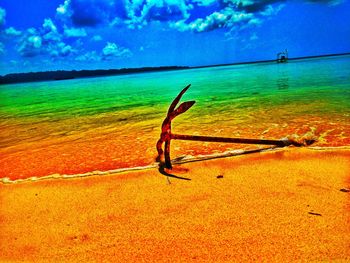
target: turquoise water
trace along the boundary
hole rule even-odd
[[[350,56],[342,56],[291,61],[283,64],[267,63],[201,68],[197,69],[70,80],[4,85],[0,86],[0,142],[2,158],[2,166],[9,166],[9,162],[16,162],[19,153],[26,154],[35,150],[39,152],[45,147],[55,148],[54,155],[61,155],[74,148],[71,144],[83,143],[95,144],[97,148],[112,144],[121,152],[101,153],[101,155],[113,155],[114,159],[119,159],[126,155],[126,148],[134,147],[133,143],[138,140],[143,142],[139,152],[146,151],[144,163],[152,162],[151,153],[160,130],[160,126],[170,103],[180,90],[188,84],[193,84],[182,100],[196,100],[195,106],[189,111],[175,120],[174,127],[175,132],[225,136],[276,137],[313,131],[318,137],[334,136],[320,141],[321,145],[348,145],[350,115]],[[175,148],[186,153],[189,149],[180,146]],[[102,157],[96,161],[96,168],[101,168],[98,160],[110,158]],[[94,163],[82,169],[95,169]],[[67,161],[66,166],[75,166]],[[85,158],[96,158],[89,155]],[[65,152],[59,152],[61,147]]]

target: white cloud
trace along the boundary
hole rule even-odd
[[[94,35],[92,38],[92,40],[98,42],[98,41],[102,41],[102,37],[99,35]]]
[[[105,60],[110,60],[114,58],[123,57],[128,57],[132,56],[132,52],[127,48],[119,46],[115,43],[107,42],[106,46],[98,53],[95,51],[91,51],[87,52],[84,54],[76,57],[75,60],[78,61],[82,62],[91,61],[95,62]]]
[[[266,9],[259,13],[262,15],[265,16],[273,16],[278,14],[285,6],[285,4],[281,4],[276,6],[268,5],[266,8]]]
[[[45,19],[43,24],[43,28],[49,31],[51,31],[56,32],[57,30],[57,28],[51,19],[49,18],[50,19]]]
[[[109,24],[111,27],[116,26],[123,25],[124,23],[122,19],[118,17],[117,17],[113,19]],[[126,25],[126,22],[125,23]]]
[[[32,27],[33,28],[28,28],[27,31],[29,34],[37,34],[38,30],[37,32],[37,29],[36,29]]]
[[[69,8],[69,6],[71,2],[71,0],[65,0],[63,5],[62,3],[56,10],[57,14],[60,15],[68,15],[69,11],[70,13]]]
[[[259,39],[256,33],[254,33],[250,36],[250,40],[253,41],[258,40]]]
[[[102,53],[102,54],[104,58],[117,57],[130,57],[132,54],[130,50],[126,48],[118,46],[117,44],[109,42],[107,42],[106,46],[103,48]]]
[[[5,24],[6,10],[0,7],[0,26],[4,25]]]
[[[27,32],[25,36],[21,39],[19,47],[17,49],[21,56],[26,57],[32,57],[38,55],[43,51],[41,49],[42,45],[42,39],[39,35],[35,34],[31,34],[34,33],[33,30],[27,30]]]
[[[217,3],[217,0],[194,0],[192,1],[200,6],[209,6],[214,4]]]
[[[145,26],[150,22],[155,21],[177,21],[180,19],[186,19],[190,17],[189,11],[194,8],[190,0],[126,0],[122,1],[118,0],[93,0],[88,1],[76,0],[65,0],[56,10],[57,16],[61,18],[68,23],[69,20],[74,26],[85,27],[85,26],[94,27],[105,23],[114,26],[126,25],[131,28],[141,28]]]
[[[257,1],[251,0],[223,0],[224,3],[228,4],[232,4],[238,6],[247,6],[252,5],[256,3],[263,3],[269,1],[271,2],[271,0],[261,0]]]
[[[51,19],[45,19],[43,24],[41,28],[36,29],[34,28],[30,28],[23,32],[18,44],[17,49],[18,53],[23,57],[33,57],[41,55],[44,56],[48,56],[55,60],[59,58],[68,56],[77,52],[72,46],[62,41],[62,36],[58,29],[54,23]]]
[[[62,57],[66,57],[72,54],[78,53],[77,52],[77,50],[73,49],[73,47],[63,42],[59,42],[57,43],[50,43],[46,50],[53,59],[55,60],[58,58]]]
[[[40,48],[42,44],[42,38],[39,36],[31,36],[28,38],[28,42],[31,43],[32,43],[33,47],[38,48]]]
[[[105,23],[109,23],[116,15],[116,11],[118,6],[123,6],[124,2],[125,1],[115,0],[65,0],[64,4],[61,4],[56,10],[57,17],[64,21],[67,25],[71,24],[75,27],[94,27]]]
[[[56,26],[51,19],[45,19],[41,29],[40,32],[42,34],[42,38],[46,41],[51,41],[49,42],[56,41],[61,41],[62,38],[60,33],[58,31]]]
[[[75,58],[76,61],[82,61],[80,62],[91,61],[99,61],[101,60],[101,56],[100,56],[95,52],[97,51],[90,51],[92,52],[88,52],[83,55],[81,55]]]
[[[107,42],[107,43],[103,49],[99,52],[93,51],[89,51],[82,55],[76,57],[75,60],[78,61],[82,62],[89,61],[95,61],[93,62],[105,60],[110,60],[114,58],[126,57],[130,57],[133,55],[131,51],[127,48],[120,46],[115,43],[109,42]]]
[[[5,34],[11,36],[17,36],[21,35],[22,32],[17,30],[13,27],[10,27],[5,30]]]
[[[184,20],[173,23],[171,26],[181,31],[186,31],[203,32],[225,27],[226,28],[231,28],[236,27],[238,28],[244,25],[253,25],[258,23],[258,20],[254,18],[254,15],[247,13],[243,11],[236,11],[231,8],[226,8],[219,11],[214,12],[203,19],[204,18],[199,18],[189,23]]]
[[[127,1],[125,5],[126,10],[128,18],[126,22],[131,28],[135,28],[135,24],[138,29],[148,24],[149,21],[176,21],[184,19],[189,19],[190,15],[189,11],[193,8],[193,4],[187,4],[187,1],[183,0],[153,0],[143,1],[137,0],[135,1]]]
[[[87,1],[81,0],[65,0],[57,9],[57,15],[64,18],[67,25],[70,23],[76,27],[96,27],[102,24],[107,24],[111,26],[125,26],[131,29],[140,29],[152,23],[166,23],[177,30],[184,31],[203,32],[220,28],[226,28],[232,30],[261,24],[264,19],[276,15],[283,8],[284,4],[287,0],[122,0],[91,0]],[[345,0],[302,0],[300,1],[320,4],[337,5]],[[246,22],[245,26],[241,25]]]
[[[0,55],[4,54],[5,53],[5,49],[4,44],[0,42]]]
[[[328,4],[330,6],[335,6],[345,2],[345,0],[305,0],[306,2],[313,3],[321,3]]]
[[[46,41],[61,41],[62,37],[61,36],[58,32],[51,31],[47,33],[42,36],[42,38]]]
[[[73,48],[69,45],[64,44],[66,43],[61,42],[58,46],[60,49],[60,53],[62,56],[66,56],[73,52]]]
[[[83,37],[87,36],[87,34],[85,30],[86,29],[80,28],[69,28],[65,27],[64,30],[64,35],[67,37]]]

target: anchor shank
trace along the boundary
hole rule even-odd
[[[280,146],[282,147],[287,146],[292,144],[294,143],[288,140],[273,140],[255,139],[235,138],[215,137],[207,136],[185,135],[175,134],[171,134],[171,139],[180,140],[200,141],[211,142],[233,143],[244,144],[258,144],[271,145]]]
[[[165,147],[164,145],[165,149],[164,153],[165,163],[165,167],[169,169],[172,169],[170,154],[170,142],[171,140],[170,139],[165,141]]]

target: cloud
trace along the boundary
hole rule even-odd
[[[187,24],[185,21],[180,21],[173,24],[172,23],[172,27],[176,28],[180,31],[188,31],[188,30],[196,32],[203,32],[225,27],[226,28],[238,27],[244,24],[254,24],[259,23],[253,15],[254,14],[250,14],[243,12],[238,12],[230,8],[226,8],[218,12],[214,12],[203,19],[199,18]]]
[[[65,25],[60,31],[52,19],[45,19],[41,27],[37,28],[30,28],[22,32],[12,28],[7,29],[8,34],[17,35],[21,34],[17,41],[16,49],[20,56],[26,58],[30,58],[39,56],[43,59],[48,59],[54,61],[69,57],[70,60],[83,61],[95,61],[110,60],[122,57],[131,57],[133,54],[129,49],[111,42],[107,42],[105,46],[99,52],[95,51],[84,51],[84,45],[81,39],[74,40],[66,40],[66,38],[74,38],[87,36],[86,28],[81,28],[69,27]],[[92,37],[92,41],[101,41],[102,38],[99,34]],[[5,46],[1,45],[1,50],[3,50]]]
[[[10,27],[5,30],[5,34],[11,36],[18,36],[22,34],[22,32],[17,30],[13,27]]]
[[[62,37],[60,33],[58,31],[56,26],[51,19],[45,19],[41,29],[40,28],[40,33],[45,42],[51,42],[49,41],[57,42],[61,41]]]
[[[21,43],[17,50],[21,56],[26,57],[33,57],[40,54],[42,51],[41,47],[42,47],[42,37],[36,34],[32,35],[33,34],[28,34],[30,35],[26,36],[23,38]]]
[[[132,56],[132,52],[128,49],[123,47],[121,47],[114,43],[108,42],[107,42],[106,46],[103,48],[102,53],[102,58],[105,59],[109,59],[115,57],[128,57]]]
[[[55,31],[57,31],[57,27],[56,26],[51,19],[44,19],[43,28],[49,31],[57,32]]]
[[[306,0],[306,2],[313,3],[327,4],[331,6],[339,5],[340,4],[346,1],[344,0]]]
[[[66,0],[57,9],[57,15],[75,27],[95,27],[104,24],[119,27],[125,26],[131,29],[140,29],[153,22],[160,22],[165,24],[180,31],[204,32],[221,28],[226,28],[230,30],[259,25],[266,18],[276,15],[283,7],[288,0],[122,0]],[[335,5],[340,3],[345,0],[300,0],[300,1],[317,3],[322,4]]]
[[[254,33],[250,36],[249,40],[254,41],[259,39],[259,38],[256,33]]]
[[[32,44],[34,48],[40,48],[42,44],[42,38],[39,36],[31,36],[28,38],[28,42]]]
[[[75,27],[94,27],[105,23],[111,26],[126,26],[132,29],[145,27],[150,23],[154,21],[166,23],[172,27],[181,31],[203,32],[223,28],[238,27],[239,24],[245,22],[251,25],[257,24],[259,19],[254,17],[253,10],[263,10],[267,5],[282,0],[264,0],[260,1],[246,0],[159,0],[127,0],[123,1],[111,0],[66,0],[57,9],[57,15],[66,21],[69,21]],[[199,8],[202,11],[198,12]]]
[[[85,30],[86,29],[80,28],[69,28],[65,27],[64,30],[64,35],[67,37],[83,37],[87,36],[87,34]]]
[[[190,11],[193,7],[192,1],[184,0],[159,0],[137,1],[129,1],[131,0],[125,2],[124,8],[126,13],[122,16],[118,16],[110,25],[118,25],[123,24],[127,25],[131,29],[137,28],[141,28],[145,26],[154,21],[159,22],[167,22],[171,21],[174,22],[190,18]],[[119,19],[123,19],[122,21]],[[122,17],[126,16],[125,18]]]
[[[0,7],[0,26],[3,26],[5,23],[6,14],[6,10]]]
[[[60,57],[66,57],[77,52],[72,46],[64,42],[61,34],[58,30],[57,27],[51,19],[45,19],[41,27],[37,29],[34,28],[30,28],[25,31],[19,41],[17,48],[18,53],[23,57],[33,57],[42,55],[51,57],[53,59],[57,59]]]
[[[89,52],[88,52],[83,55],[78,56],[74,59],[77,61],[79,61],[83,62],[88,61],[92,62],[101,61],[102,59],[100,55],[98,55],[96,51],[91,51]]]
[[[63,42],[59,42],[54,45],[49,45],[48,49],[47,50],[51,57],[53,58],[62,57],[66,57],[70,55],[71,54],[76,53],[76,50],[75,50],[69,45]]]
[[[65,0],[64,3],[64,4],[59,5],[59,6],[56,10],[58,16],[65,16],[69,15],[69,6],[71,1],[69,0]]]
[[[114,25],[124,24],[132,28],[145,26],[152,21],[172,21],[187,18],[190,16],[188,11],[192,9],[192,4],[187,4],[188,0],[149,0],[145,1],[141,0],[127,0],[123,1],[117,0],[67,0],[56,9],[57,16],[66,21],[70,21],[75,27],[94,27],[104,23]]]
[[[75,60],[77,61],[84,62],[88,61],[93,62],[107,60],[111,60],[115,58],[126,57],[130,57],[133,55],[131,51],[127,48],[119,46],[115,43],[107,42],[106,46],[98,53],[95,51],[91,51],[87,52],[84,54],[76,57]]]
[[[94,27],[100,24],[110,22],[116,15],[117,9],[123,6],[124,1],[116,0],[67,0],[56,9],[57,16],[64,20],[69,21],[76,27]]]
[[[95,35],[90,39],[97,42],[99,41],[102,41],[102,37],[99,35]]]
[[[197,4],[199,6],[209,6],[214,4],[218,1],[214,0],[193,0],[193,3]]]
[[[4,44],[0,42],[0,55],[4,54],[5,53],[5,49]]]
[[[271,5],[278,2],[283,2],[286,0],[261,0],[257,1],[251,0],[223,0],[223,1],[225,5],[236,9],[237,10],[244,11],[248,13],[254,13],[262,11],[269,5]]]
[[[189,10],[191,10],[193,6],[191,4],[187,5],[185,0],[150,0],[148,1],[140,1],[126,2],[126,8],[128,17],[132,22],[137,23],[141,23],[147,21],[170,21],[190,18]]]
[[[72,16],[71,17],[74,25],[81,26],[94,26],[103,22],[106,18],[106,10],[108,10],[108,8],[107,1],[95,1],[89,0],[85,1],[73,0],[71,3]]]

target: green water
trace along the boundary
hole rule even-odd
[[[193,109],[179,118],[190,125],[196,124],[201,129],[219,122],[235,125],[253,124],[257,122],[287,122],[300,115],[334,116],[348,122],[350,111],[350,56],[343,56],[293,61],[283,64],[267,63],[206,68],[187,70],[117,76],[7,85],[0,86],[0,124],[2,128],[1,147],[8,147],[27,139],[33,141],[54,135],[60,130],[59,135],[83,131],[99,127],[107,127],[124,123],[141,123],[147,120],[154,120],[154,123],[160,123],[170,102],[183,87],[191,82],[192,86],[183,99],[193,99],[197,102]],[[30,132],[25,129],[41,123],[49,123],[46,130]],[[12,130],[10,135],[3,130]]]
[[[191,83],[191,87],[182,100],[195,100],[196,104],[186,113],[177,117],[173,122],[172,128],[174,133],[231,137],[278,139],[291,136],[303,136],[310,134],[317,139],[315,147],[350,146],[350,56],[343,56],[293,61],[284,64],[266,63],[205,68],[186,70],[45,82],[29,83],[0,86],[0,178],[7,177],[14,179],[48,175],[56,173],[65,174],[75,174],[98,170],[102,171],[153,164],[156,156],[155,144],[160,135],[160,128],[170,103],[182,88]],[[176,141],[172,144],[171,153],[173,158],[183,155],[213,154],[235,149],[255,149],[258,145],[246,145],[187,142]]]

